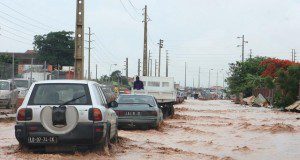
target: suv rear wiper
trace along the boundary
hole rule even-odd
[[[84,97],[85,96],[87,96],[85,94],[76,98],[74,98],[66,102],[65,102],[62,104],[57,107],[60,107],[66,105],[72,102]]]

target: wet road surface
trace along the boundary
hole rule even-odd
[[[82,153],[68,154],[36,154],[19,150],[17,141],[14,137],[14,122],[0,122],[0,159],[119,159],[123,160],[140,159],[208,159],[216,160],[221,159],[227,160],[234,159],[298,159],[300,155],[298,148],[300,145],[300,114],[276,111],[264,108],[252,108],[236,105],[229,101],[207,101],[189,100],[181,104],[176,106],[175,116],[171,119],[165,120],[159,130],[123,130],[119,131],[120,141],[118,144],[113,144],[111,151],[105,154],[96,150]]]

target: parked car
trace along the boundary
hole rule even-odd
[[[103,149],[107,148],[111,140],[116,141],[118,136],[117,123],[117,114],[110,108],[118,106],[116,102],[107,103],[103,92],[99,83],[91,81],[67,80],[48,80],[34,83],[30,88],[21,106],[17,111],[17,115],[15,129],[15,135],[20,144],[30,149],[31,147],[36,146],[40,148],[46,148],[49,146],[63,146],[67,145],[76,146],[92,146],[100,144]]]
[[[18,95],[18,91],[16,87],[16,86],[13,81],[9,80],[0,80],[0,106],[5,106],[7,108],[15,107],[17,103]]]
[[[183,103],[185,99],[184,98],[184,93],[182,92],[177,92],[177,96],[176,101],[177,104]]]
[[[152,128],[158,128],[163,120],[163,113],[154,97],[149,95],[129,95],[123,94],[118,97],[117,101],[118,103],[118,107],[114,108],[114,109],[118,116],[118,126],[121,128],[126,128],[130,127],[131,128],[135,127]]]
[[[19,91],[18,96],[20,98],[25,98],[26,95],[31,84],[30,85],[30,80],[28,79],[16,78],[18,79],[14,79],[14,82],[16,86],[18,91]]]
[[[13,80],[15,81],[14,82],[17,88],[18,92],[18,94],[17,107],[21,106],[22,103],[26,95],[31,84],[30,80],[29,79],[17,78]]]

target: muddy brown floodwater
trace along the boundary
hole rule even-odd
[[[251,108],[233,104],[229,101],[207,101],[189,100],[181,104],[175,106],[176,110],[175,116],[171,119],[165,120],[163,124],[159,130],[149,130],[145,131],[139,130],[123,130],[119,132],[120,140],[119,144],[114,144],[109,154],[105,154],[101,153],[96,150],[83,153],[67,154],[36,154],[19,150],[17,141],[14,137],[14,122],[0,122],[0,159],[100,159],[119,159],[124,160],[139,159],[164,159],[168,160],[181,159],[210,159],[214,160],[221,159],[227,160],[236,159],[273,159],[285,159],[294,160],[299,159],[300,155],[299,149],[300,143],[300,114],[276,111],[264,108]]]

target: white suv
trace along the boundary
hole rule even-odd
[[[111,108],[119,105],[114,101],[108,104],[101,88],[100,84],[92,81],[68,80],[51,80],[49,81],[35,82],[30,88],[21,106],[18,110],[16,119],[17,123],[15,127],[15,135],[17,139],[22,146],[28,147],[67,146],[91,146],[101,144],[103,149],[107,149],[110,142],[112,140],[116,141],[118,136],[117,123],[117,115]]]

